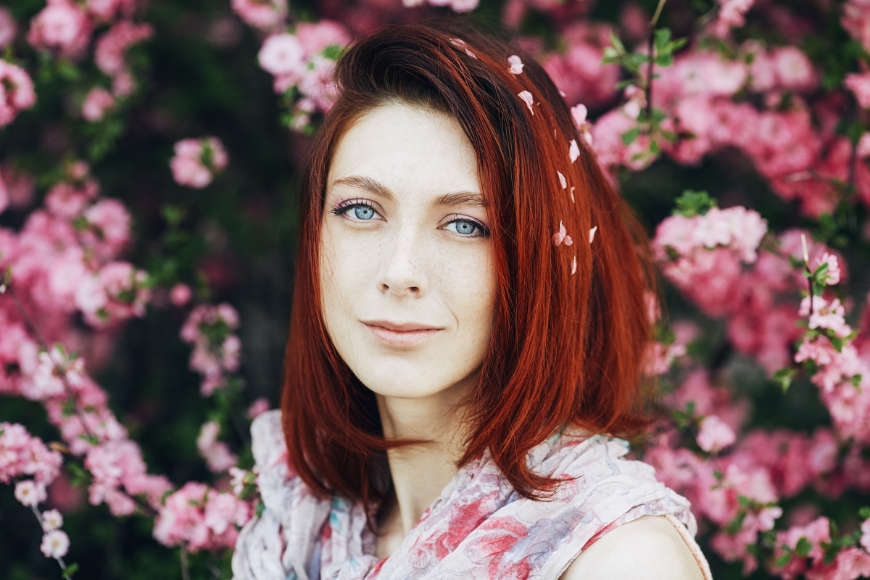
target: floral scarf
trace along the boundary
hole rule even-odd
[[[270,411],[258,417],[252,426],[252,442],[261,495],[266,509],[243,528],[238,539],[232,565],[235,580],[315,580],[316,575],[325,580],[431,580],[448,578],[557,579],[586,546],[614,527],[647,515],[667,515],[688,544],[706,577],[710,578],[709,568],[693,538],[697,528],[687,500],[655,480],[653,468],[639,461],[626,460],[627,445],[620,440],[601,436],[583,437],[568,432],[556,435],[529,452],[528,463],[536,472],[565,480],[550,501],[528,500],[516,493],[487,454],[460,469],[390,557],[380,560],[374,557],[376,538],[366,527],[364,507],[336,498],[331,501],[315,498],[288,464],[279,411]]]

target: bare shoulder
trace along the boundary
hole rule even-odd
[[[561,580],[579,580],[593,578],[600,580],[703,580],[703,574],[687,544],[671,522],[666,517],[646,516],[620,526],[607,533],[581,553],[561,576]]]

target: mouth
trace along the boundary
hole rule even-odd
[[[363,323],[372,333],[376,338],[385,343],[392,346],[415,346],[431,338],[441,331],[441,328],[415,323],[397,323],[386,321],[365,321]]]

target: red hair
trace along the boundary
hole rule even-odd
[[[648,242],[626,206],[575,129],[567,106],[541,65],[526,57],[522,74],[511,74],[508,56],[524,53],[486,35],[454,27],[403,24],[388,26],[356,42],[340,59],[335,73],[340,95],[312,143],[302,182],[301,233],[285,367],[282,406],[283,427],[291,464],[308,486],[318,495],[337,493],[351,500],[382,500],[389,492],[389,477],[383,470],[385,450],[403,443],[384,440],[374,394],[355,378],[328,338],[322,313],[318,265],[321,222],[329,165],[340,138],[363,113],[387,102],[401,102],[455,116],[476,151],[481,191],[488,203],[497,285],[491,341],[481,367],[480,380],[467,402],[470,435],[460,467],[488,450],[498,467],[517,491],[527,497],[539,497],[555,483],[527,469],[526,452],[569,423],[595,432],[634,437],[649,427],[640,368],[651,333],[644,293],[652,284]],[[574,244],[554,244],[553,236],[563,223]],[[518,95],[525,90],[533,97],[531,108]],[[572,140],[578,147],[575,161],[569,151]],[[589,233],[594,226],[598,231],[590,244]]]

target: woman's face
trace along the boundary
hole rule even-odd
[[[345,362],[364,385],[381,396],[410,399],[465,392],[475,382],[490,338],[495,284],[488,215],[480,192],[475,151],[454,117],[400,104],[388,104],[369,111],[350,127],[339,143],[330,167],[323,211],[320,274],[323,310],[329,336]]]

